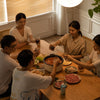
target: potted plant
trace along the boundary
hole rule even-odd
[[[93,12],[98,13],[100,13],[100,0],[94,0],[94,3],[90,4],[94,6],[94,8],[93,9],[89,9],[88,12],[88,13],[91,19],[93,16]]]

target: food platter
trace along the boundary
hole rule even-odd
[[[55,88],[60,89],[62,84],[64,84],[67,88],[67,83],[66,83],[62,80],[56,80],[53,85]]]
[[[81,78],[76,74],[66,74],[64,79],[65,79],[66,82],[70,84],[76,84],[80,82],[81,80]]]
[[[72,66],[68,66],[65,68],[65,72],[68,73],[77,73],[78,71],[78,69],[76,67]]]

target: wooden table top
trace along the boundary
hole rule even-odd
[[[98,97],[100,97],[100,78],[96,76],[91,72],[85,69],[83,72],[78,72],[79,77],[80,75],[81,81],[81,82],[77,84],[73,85],[71,85],[67,84],[67,87],[65,92],[65,96],[63,99],[60,94],[60,90],[57,89],[53,87],[53,85],[50,86],[46,89],[42,89],[41,92],[50,100],[93,100]],[[49,50],[49,45],[46,41],[42,40],[41,41],[41,46],[40,50],[42,54],[49,54],[53,53],[53,52]],[[36,44],[31,44],[15,51],[12,55],[15,56],[17,56],[19,52],[23,50],[24,49],[29,49],[33,50],[36,46]],[[56,78],[57,77],[60,79],[64,79],[65,74],[64,70],[66,66],[63,66],[63,71],[56,74]],[[77,65],[73,63],[70,65],[73,66],[77,67]]]
[[[78,72],[78,76],[79,75],[81,79],[80,83],[72,85],[67,84],[67,87],[65,91],[65,97],[62,98],[60,92],[61,92],[60,90],[53,87],[53,85],[50,86],[46,89],[41,89],[41,92],[50,100],[93,100],[98,97],[100,97],[100,78],[95,75],[91,72],[85,69],[84,70],[83,72]],[[63,66],[63,71],[56,74],[56,78],[57,77],[60,79],[64,80],[64,77],[66,73],[65,74],[64,70],[66,66]],[[77,68],[77,65],[73,63],[69,66],[76,66]]]

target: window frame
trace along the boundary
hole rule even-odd
[[[5,13],[4,14],[5,20],[1,22],[0,21],[0,26],[8,23],[8,22],[12,22],[14,20],[8,21],[7,6],[7,1],[6,0],[2,0],[4,1],[4,11]],[[52,9],[53,10],[49,11],[39,14],[37,14],[32,16],[28,16],[27,18],[35,16],[39,16],[50,12],[54,12],[55,11],[54,7],[55,9],[54,5],[55,7],[55,2],[54,4],[55,0],[52,0]]]

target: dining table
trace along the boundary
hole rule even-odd
[[[84,71],[77,70],[79,71],[76,74],[80,77],[81,81],[79,83],[75,84],[70,84],[66,83],[67,85],[66,89],[65,90],[65,96],[62,97],[61,95],[61,91],[60,89],[56,89],[52,83],[48,88],[44,89],[42,89],[40,90],[42,95],[45,95],[48,100],[94,100],[99,97],[100,97],[100,77],[98,77],[90,71],[86,69],[82,70]],[[40,53],[46,55],[53,54],[51,53],[55,54],[54,53],[59,55],[59,53],[60,55],[59,50],[57,50],[53,51],[49,50],[49,43],[45,42],[47,41],[41,40],[40,43]],[[56,73],[56,77],[61,80],[64,80],[64,78],[67,73],[65,73],[65,68],[69,66],[73,66],[77,68],[78,69],[78,65],[72,62],[70,65],[66,65],[66,66],[64,65],[62,66],[63,70],[59,72]],[[20,51],[25,50],[23,49],[28,49],[33,50],[37,47],[35,43],[30,43],[29,45],[25,46],[22,48],[18,49],[13,53],[10,55],[14,58],[16,58]],[[98,100],[100,100],[99,98]]]
[[[60,89],[56,89],[53,84],[51,85],[46,89],[41,89],[41,93],[47,97],[48,99],[49,100],[96,100],[94,99],[100,97],[100,78],[98,77],[90,71],[86,69],[85,69],[82,71],[78,70],[77,74],[80,78],[82,80],[78,83],[76,84],[68,84],[67,82],[67,86],[65,90],[65,96],[62,97],[61,92],[61,90]],[[72,64],[65,66],[63,66],[63,70],[60,72],[56,73],[56,77],[61,80],[64,80],[64,78],[67,73],[65,73],[65,68],[69,66],[73,66],[77,68],[78,68],[78,64],[77,66],[76,64],[72,62]],[[98,99],[99,100],[100,100],[100,98]]]

